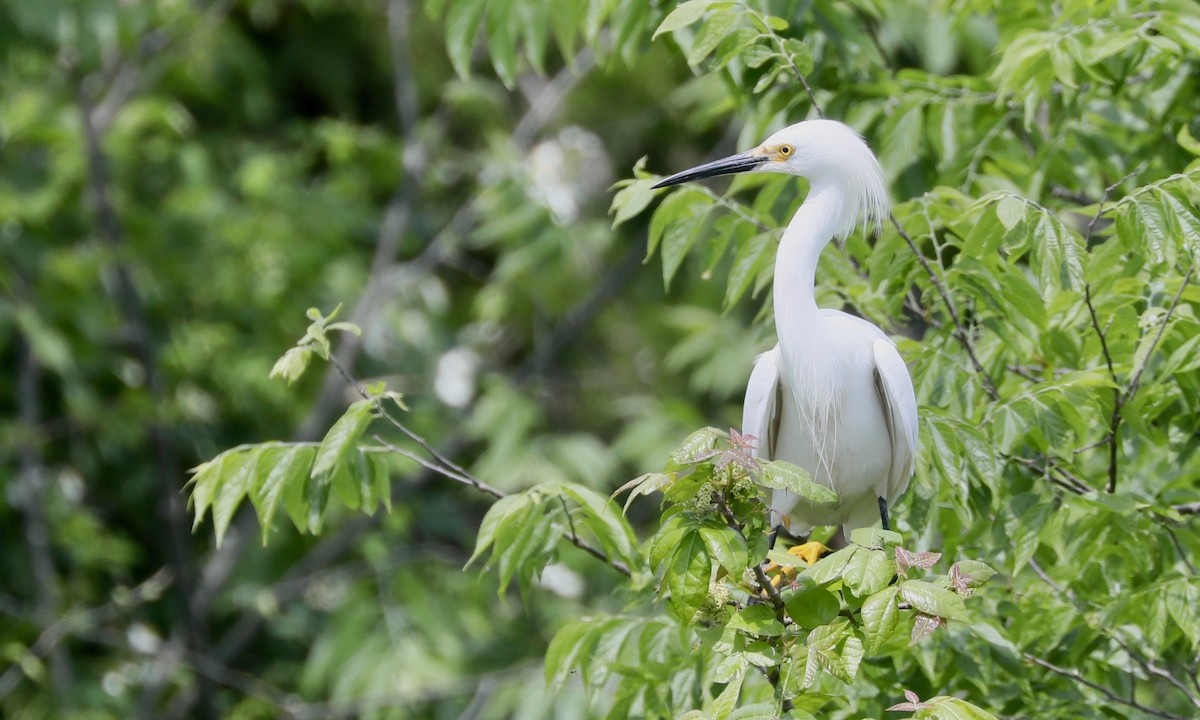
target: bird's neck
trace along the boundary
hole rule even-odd
[[[776,260],[774,275],[774,306],[777,331],[783,344],[785,336],[800,337],[815,330],[814,324],[806,321],[818,312],[815,296],[815,275],[820,255],[836,233],[843,232],[853,219],[846,216],[853,211],[844,200],[844,194],[835,186],[825,184],[812,186],[805,201],[797,211],[784,232]]]

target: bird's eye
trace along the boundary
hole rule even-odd
[[[778,151],[779,156],[785,159],[790,157],[794,152],[794,147],[785,143],[784,145],[779,146]]]

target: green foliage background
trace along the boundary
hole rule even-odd
[[[922,451],[915,481],[893,514],[909,547],[988,562],[1001,573],[969,600],[971,619],[863,662],[852,684],[824,684],[830,718],[882,717],[905,696],[959,695],[1003,718],[1191,718],[1200,710],[1196,513],[1200,512],[1200,315],[1194,264],[1199,250],[1200,12],[1192,1],[878,2],[572,0],[249,0],[116,2],[44,0],[0,5],[0,356],[8,382],[0,384],[0,579],[0,713],[7,717],[622,717],[626,714],[752,716],[723,706],[714,668],[692,667],[693,637],[617,571],[550,534],[506,572],[462,572],[492,498],[400,455],[334,447],[324,493],[279,499],[264,535],[254,514],[269,498],[232,493],[212,509],[224,532],[222,544],[186,510],[188,469],[244,443],[321,441],[331,428],[428,458],[419,445],[371,416],[346,378],[318,360],[293,386],[268,377],[275,360],[305,332],[304,309],[337,307],[364,332],[332,335],[335,356],[354,378],[404,393],[403,424],[479,481],[505,494],[552,482],[587,499],[662,466],[693,429],[734,425],[753,354],[772,345],[769,288],[777,232],[803,196],[803,182],[758,176],[736,180],[726,193],[689,185],[655,203],[646,171],[671,172],[758,142],[768,131],[822,111],[862,131],[888,172],[897,225],[826,251],[819,274],[821,304],[854,310],[899,336],[922,402]],[[632,617],[581,643],[562,692],[545,692],[543,661],[555,633],[583,617]],[[637,712],[584,692],[579,674],[598,684],[636,679],[649,690]],[[642,539],[657,529],[655,500],[637,500],[628,517]],[[350,481],[387,479],[392,511],[360,512],[384,498]],[[770,699],[767,679],[748,673],[744,698]],[[583,527],[598,543],[617,531]]]

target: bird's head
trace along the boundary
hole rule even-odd
[[[842,122],[821,119],[802,121],[776,132],[755,148],[672,175],[657,183],[654,189],[714,176],[747,172],[772,172],[799,176],[807,179],[813,191],[823,187],[836,188],[850,205],[846,214],[850,219],[850,231],[857,220],[869,227],[877,227],[887,215],[888,204],[884,177],[880,164],[861,136]]]

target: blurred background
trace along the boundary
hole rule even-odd
[[[295,387],[267,377],[273,362],[305,331],[305,308],[342,309],[365,333],[340,345],[337,355],[361,380],[383,380],[406,395],[412,428],[505,491],[559,478],[604,491],[657,466],[684,435],[703,424],[731,425],[751,358],[769,342],[751,323],[757,301],[720,315],[723,287],[683,272],[666,294],[658,266],[645,266],[645,223],[610,229],[608,188],[646,154],[662,169],[698,160],[717,146],[730,146],[727,102],[718,84],[688,85],[690,71],[668,45],[648,43],[659,7],[637,8],[627,59],[579,48],[569,62],[543,42],[536,68],[524,56],[504,80],[478,52],[470,79],[457,76],[446,50],[447,20],[437,3],[396,0],[96,1],[6,2],[0,9],[0,288],[0,461],[0,713],[8,717],[350,717],[380,711],[391,717],[456,717],[470,706],[487,715],[559,716],[543,696],[540,659],[557,623],[607,594],[611,570],[569,557],[541,580],[558,602],[496,598],[495,579],[461,572],[489,499],[422,473],[415,464],[394,463],[395,509],[388,515],[331,518],[319,539],[279,526],[263,548],[253,510],[244,507],[218,551],[208,522],[193,532],[184,486],[189,468],[238,443],[320,438],[354,395],[344,379],[318,362]]]

